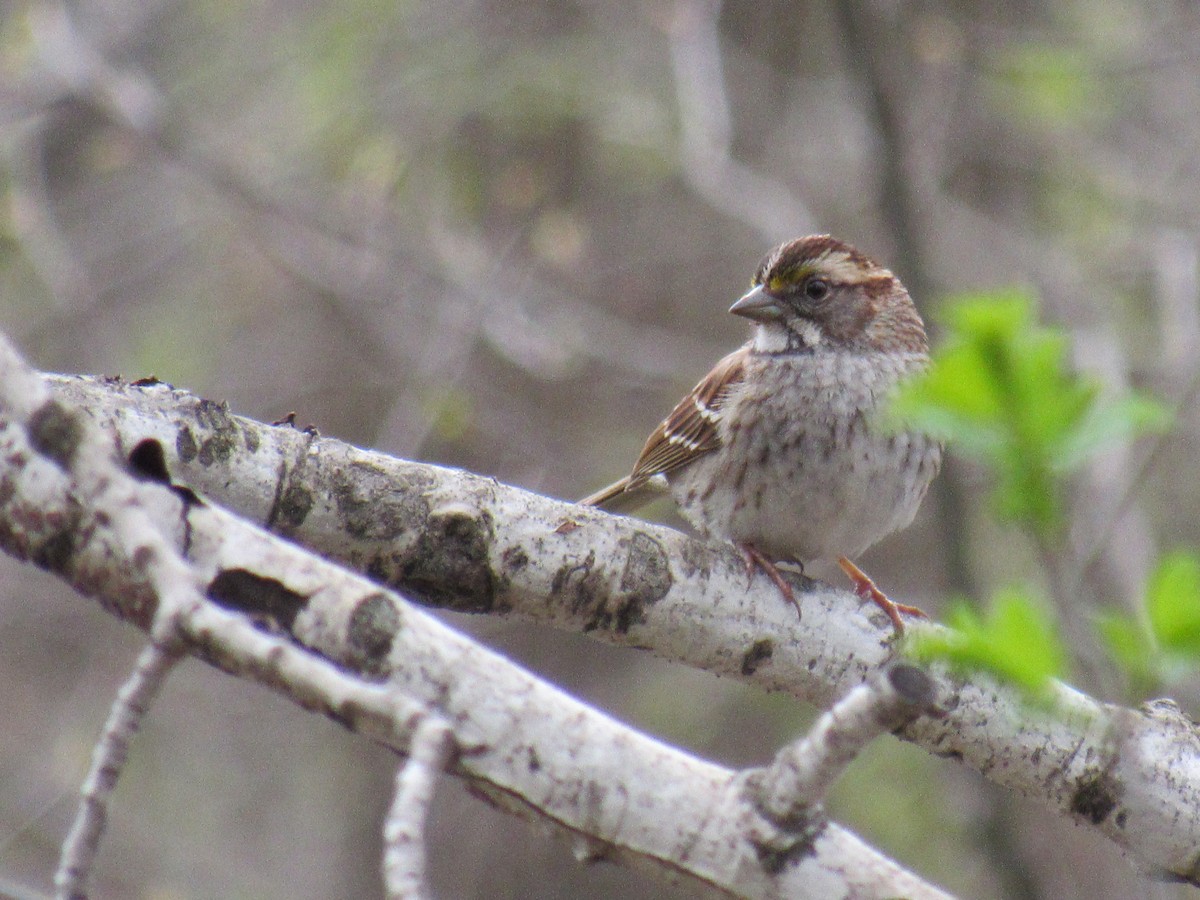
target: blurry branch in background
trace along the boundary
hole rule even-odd
[[[747,585],[743,561],[732,546],[698,541],[666,528],[553,500],[461,471],[413,463],[349,447],[341,442],[233,416],[224,407],[160,385],[141,386],[53,375],[48,379],[63,402],[82,408],[124,448],[150,440],[166,450],[171,476],[248,518],[425,602],[457,611],[509,615],[656,652],[662,657],[794,695],[825,708],[891,664],[895,654],[885,616],[862,605],[853,593],[806,580],[796,585],[804,610],[800,621],[764,578]],[[1144,871],[1196,883],[1194,848],[1200,841],[1200,735],[1170,704],[1160,703],[1136,711],[1100,702],[1044,677],[1042,708],[1031,710],[1022,689],[977,673],[944,679],[935,666],[944,718],[921,717],[896,732],[939,756],[955,758],[998,783],[1097,829],[1130,853]],[[263,574],[284,584],[297,577],[285,569]],[[289,588],[300,596],[320,597],[314,586]]]
[[[931,257],[923,240],[932,211],[930,203],[919,204],[917,198],[940,196],[940,186],[927,161],[940,155],[942,149],[926,134],[921,144],[912,147],[921,131],[909,135],[902,125],[915,110],[922,70],[908,44],[908,27],[898,9],[859,0],[838,0],[833,7],[843,45],[842,62],[865,99],[861,105],[872,133],[874,168],[877,176],[875,202],[894,248],[895,267],[914,297],[927,308],[936,300]],[[976,586],[971,564],[964,484],[954,460],[949,461],[931,487],[930,499],[934,500],[951,589],[974,594]],[[909,73],[905,78],[895,77],[898,72]],[[938,129],[930,129],[935,134],[945,133]]]
[[[481,238],[442,226],[429,236],[430,260],[438,266],[442,294],[432,302],[443,307],[448,327],[433,332],[451,337],[429,344],[423,349],[429,363],[414,370],[438,376],[434,382],[445,389],[466,371],[465,361],[477,336],[486,337],[508,360],[544,378],[565,375],[587,358],[641,377],[674,378],[696,366],[694,361],[720,355],[720,349],[680,335],[677,331],[645,324],[634,325],[584,303],[576,303],[503,258]],[[397,446],[402,454],[416,456],[432,425],[411,390],[394,404],[380,431],[390,446]]]
[[[46,191],[43,146],[45,124],[65,108],[94,115],[123,130],[143,148],[183,172],[251,224],[242,231],[285,275],[313,289],[314,296],[334,313],[371,361],[364,371],[421,373],[383,421],[382,439],[408,453],[418,454],[430,419],[421,405],[423,387],[445,390],[464,369],[461,364],[482,340],[510,362],[540,377],[561,377],[589,360],[642,376],[671,379],[697,359],[713,357],[720,350],[671,330],[629,322],[598,309],[516,267],[481,238],[435,224],[424,231],[411,227],[381,200],[365,216],[360,198],[353,209],[343,209],[337,200],[288,184],[286,197],[259,183],[219,141],[196,141],[185,117],[168,103],[145,73],[113,67],[61,3],[34,5],[27,16],[34,53],[3,101],[2,117],[24,126],[14,151],[16,225],[25,250],[64,313],[74,315],[95,303],[99,290],[75,262]],[[404,329],[380,328],[380,315],[411,323]],[[435,354],[423,335],[441,335]]]
[[[24,12],[33,49],[25,78],[10,80],[10,87],[0,97],[0,118],[13,135],[10,158],[13,227],[29,261],[48,289],[60,313],[76,314],[98,302],[98,293],[84,268],[77,262],[57,221],[48,188],[43,155],[45,131],[59,109],[76,104],[100,109],[105,117],[138,134],[157,128],[162,110],[163,99],[142,74],[117,69],[77,33],[64,3],[55,2],[34,3]]]
[[[790,817],[771,822],[743,792],[737,773],[706,763],[621,725],[450,629],[376,583],[350,573],[217,507],[170,477],[160,442],[148,437],[115,455],[90,414],[61,402],[4,342],[0,347],[0,476],[8,488],[0,499],[0,542],[9,553],[53,571],[115,615],[149,632],[152,643],[114,705],[56,883],[63,896],[80,898],[99,844],[113,784],[123,765],[132,732],[179,653],[190,652],[232,674],[257,680],[409,757],[399,775],[384,864],[389,890],[395,897],[424,895],[422,835],[437,773],[447,766],[502,809],[541,821],[588,847],[589,856],[649,869],[667,877],[689,876],[706,895],[817,898],[829,896],[940,898],[947,897],[826,819],[814,794],[827,778],[789,801]],[[461,540],[465,508],[443,508]],[[909,699],[914,715],[930,702],[923,694]],[[818,760],[807,768],[835,774]],[[859,745],[879,730],[859,731]]]
[[[1081,512],[1095,510],[1091,517],[1082,517],[1075,539],[1081,584],[1093,567],[1102,562],[1110,570],[1117,566],[1129,576],[1122,580],[1123,587],[1135,580],[1139,587],[1149,575],[1154,555],[1145,517],[1134,503],[1138,492],[1166,449],[1168,433],[1164,431],[1151,439],[1139,454],[1119,452],[1097,479],[1101,489],[1093,490]],[[1184,423],[1200,396],[1200,314],[1198,308],[1200,259],[1194,238],[1175,229],[1161,229],[1152,243],[1154,254],[1155,296],[1160,313],[1161,370],[1150,373],[1150,380],[1169,402],[1174,423]],[[1123,591],[1117,596],[1128,602],[1138,596],[1134,591]],[[1135,602],[1128,612],[1140,616],[1140,604]],[[1141,558],[1130,561],[1130,553],[1142,553]]]
[[[719,0],[677,0],[666,28],[679,116],[681,175],[697,194],[719,211],[734,218],[756,231],[768,244],[816,230],[815,219],[803,200],[784,184],[758,172],[734,158],[731,147],[735,130],[724,78],[724,56],[718,25],[722,4]]]

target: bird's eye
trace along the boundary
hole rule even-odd
[[[804,291],[808,299],[815,301],[819,301],[825,299],[828,295],[830,291],[830,286],[828,282],[819,278],[815,278],[808,281],[805,286]]]

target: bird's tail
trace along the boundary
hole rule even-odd
[[[632,511],[649,502],[662,493],[662,487],[655,483],[655,479],[644,479],[634,484],[627,476],[578,502],[582,505],[593,506],[615,513],[624,513]]]

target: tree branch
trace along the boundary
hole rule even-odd
[[[84,415],[57,399],[41,403],[35,395],[21,407],[4,402],[0,430],[0,546],[59,575],[118,615],[148,630],[170,610],[179,639],[189,651],[228,671],[254,677],[388,746],[407,752],[414,726],[432,713],[453,726],[459,751],[453,771],[499,806],[585,840],[606,858],[692,880],[704,892],[747,897],[904,896],[931,898],[945,896],[822,817],[810,816],[797,834],[765,825],[740,790],[734,772],[706,763],[622,726],[475,644],[398,597],[236,517],[162,476],[144,439],[121,453],[145,480],[130,500],[160,535],[168,535],[204,590],[185,604],[173,604],[147,565],[143,545],[131,548],[108,510],[93,508],[75,470],[62,464],[79,450]],[[344,685],[333,667],[341,667],[374,684]],[[206,443],[208,459],[228,458],[234,448]],[[51,431],[21,424],[52,419],[58,424]],[[288,637],[262,635],[254,624]],[[114,483],[132,480],[114,470]],[[312,653],[290,647],[292,639]]]
[[[179,658],[178,650],[151,643],[141,652],[132,674],[120,690],[94,750],[90,768],[82,786],[80,803],[76,817],[61,850],[59,864],[54,880],[57,896],[79,900],[87,897],[86,885],[105,825],[109,799],[128,757],[129,747],[144,715]]]
[[[433,716],[426,716],[416,728],[408,761],[398,768],[393,800],[384,828],[383,874],[389,897],[395,900],[423,900],[431,896],[425,877],[425,827],[437,782],[450,760],[454,746],[453,733],[445,721]]]
[[[900,664],[882,672],[852,690],[819,718],[806,736],[780,750],[771,765],[748,776],[747,783],[760,810],[775,822],[792,820],[806,809],[820,803],[845,768],[875,738],[910,722],[924,713],[942,715],[935,705],[936,686],[924,671],[908,665]]]
[[[170,468],[182,480],[255,521],[430,603],[458,610],[514,615],[618,643],[651,649],[662,657],[780,690],[825,707],[887,665],[893,655],[886,619],[848,592],[805,579],[797,585],[804,618],[779,601],[775,588],[761,579],[748,586],[740,557],[732,547],[690,539],[673,530],[556,501],[464,472],[398,460],[285,427],[268,426],[231,415],[225,407],[169,388],[55,375],[55,391],[113,430],[123,449],[151,436],[171,451]],[[1015,691],[980,678],[952,679],[941,688],[946,718],[922,718],[897,733],[938,755],[957,759],[996,782],[1096,828],[1129,852],[1146,872],[1200,884],[1200,739],[1191,724],[1152,705],[1138,712],[1100,703],[1064,685],[1057,687],[1055,715],[1030,714]]]

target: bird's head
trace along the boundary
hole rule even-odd
[[[850,245],[826,235],[814,235],[784,243],[765,257],[754,274],[751,290],[733,304],[729,311],[758,323],[753,347],[760,352],[777,353],[838,349],[854,352],[928,352],[924,325],[906,289],[892,272],[874,262]]]

